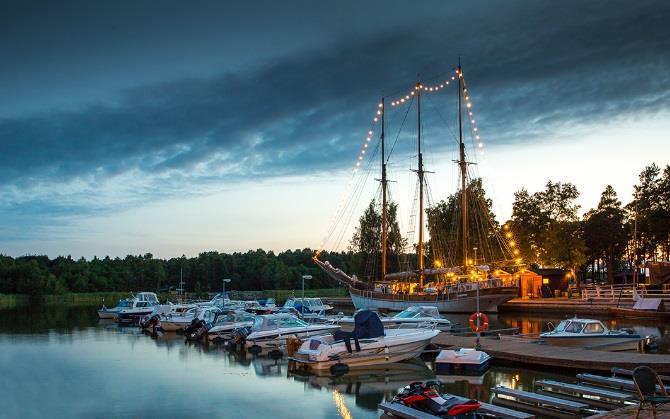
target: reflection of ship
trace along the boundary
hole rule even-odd
[[[287,361],[277,359],[273,359],[269,357],[264,357],[258,356],[251,360],[257,377],[282,376],[282,366],[285,367],[287,366]]]
[[[334,377],[323,375],[315,375],[303,376],[307,385],[317,388],[324,388],[355,396],[356,405],[369,410],[376,411],[379,403],[393,398],[399,389],[411,382],[429,379],[434,377],[433,373],[423,362],[418,361],[414,362],[404,362],[369,368],[354,370],[342,376]],[[300,377],[299,372],[292,372],[293,377]]]
[[[392,221],[398,207],[387,202],[387,164],[395,148],[387,155],[385,149],[385,116],[388,112],[383,99],[379,104],[373,122],[380,122],[379,147],[369,143],[375,133],[370,129],[353,173],[357,173],[365,157],[380,155],[381,167],[379,197],[374,199],[361,220],[361,228],[355,233],[361,237],[360,251],[367,260],[364,274],[370,278],[370,282],[364,282],[326,261],[319,260],[321,249],[314,256],[313,261],[332,279],[347,285],[354,305],[358,309],[381,309],[400,311],[412,306],[434,305],[442,313],[471,313],[475,311],[497,312],[498,306],[518,295],[518,279],[537,276],[525,270],[510,231],[500,228],[493,218],[479,179],[473,179],[469,173],[472,162],[466,160],[463,115],[469,124],[473,143],[481,145],[468,92],[460,65],[448,80],[433,86],[418,83],[399,100],[391,102],[391,106],[406,108],[400,129],[406,128],[405,119],[411,106],[416,107],[417,159],[417,189],[410,222],[411,228],[408,243],[413,246],[414,227],[418,233],[415,255],[401,238],[397,222]],[[425,174],[430,172],[424,170],[421,103],[422,95],[446,88],[450,84],[457,87],[457,127],[452,133],[459,146],[459,190],[445,203],[432,202]],[[355,206],[363,187],[357,185],[349,204],[337,206],[339,212],[333,219],[338,223],[351,219],[349,207]],[[392,253],[399,259],[396,266],[400,272],[387,273],[388,264],[394,261],[386,256]],[[334,235],[335,226],[331,225],[329,235],[322,246],[331,238],[338,243],[346,228]],[[363,220],[369,218],[375,224],[364,232]],[[363,184],[370,172],[361,169],[363,179],[353,184]],[[431,239],[424,239],[425,225],[430,229]],[[425,212],[424,196],[430,206]],[[416,262],[409,260],[416,257]]]

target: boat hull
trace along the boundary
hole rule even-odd
[[[103,319],[107,320],[114,319],[118,316],[118,311],[108,310],[102,309],[97,311],[99,319]]]
[[[595,337],[542,337],[543,341],[548,344],[553,346],[574,347],[580,347],[584,348],[588,347],[592,347],[607,351],[620,351],[637,350],[642,337],[638,335],[630,335],[628,336],[608,336],[604,337],[600,336]]]
[[[350,368],[377,366],[384,364],[389,364],[419,357],[429,343],[438,332],[431,334],[427,334],[426,338],[407,342],[376,345],[366,348],[363,343],[360,353],[355,351],[351,353],[343,352],[337,354],[337,359],[325,361],[311,361],[307,355],[298,353],[294,360],[305,365],[314,370],[325,370],[336,364],[345,364]]]
[[[477,297],[469,295],[451,299],[436,298],[430,295],[422,296],[411,296],[405,299],[398,299],[396,294],[384,294],[378,293],[360,292],[356,290],[350,289],[350,294],[354,305],[356,309],[384,310],[395,311],[401,311],[413,306],[422,306],[428,304],[436,306],[441,313],[464,313],[469,314],[474,313],[477,309]],[[497,313],[499,306],[515,297],[517,288],[511,287],[508,289],[501,289],[501,292],[483,292],[479,299],[480,312]],[[424,297],[419,299],[416,297]]]

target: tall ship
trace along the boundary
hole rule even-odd
[[[491,201],[485,197],[481,179],[472,175],[476,162],[467,160],[464,133],[469,134],[474,151],[483,146],[475,120],[470,95],[460,64],[437,82],[425,83],[419,82],[396,97],[383,97],[376,107],[374,117],[353,170],[350,191],[346,191],[324,241],[312,260],[332,279],[347,286],[356,309],[376,309],[399,311],[415,306],[432,305],[447,313],[497,312],[500,305],[518,295],[520,282],[538,276],[526,269],[509,225],[496,223],[491,208]],[[427,124],[438,121],[447,125],[446,109],[453,113],[452,125],[430,134],[430,139],[438,137],[444,150],[449,134],[458,146],[453,160],[457,169],[457,191],[445,200],[434,202],[427,179],[429,172],[424,166],[425,132],[430,130]],[[394,150],[402,149],[402,140],[414,141],[411,156],[416,185],[406,238],[401,237],[397,214],[398,205],[389,199],[389,183],[396,182],[388,178],[387,172]],[[338,226],[353,218],[348,207],[358,207],[363,188],[360,178],[370,178],[370,172],[380,171],[375,196],[364,212],[348,251],[360,256],[359,266],[337,266],[338,254],[322,250],[331,241],[341,243],[345,231],[351,231],[348,226]],[[431,104],[438,115],[430,119],[423,119],[422,100],[434,93],[451,91],[446,100]],[[389,115],[395,113],[398,129],[392,126],[394,140],[389,152],[386,137]],[[402,132],[414,118],[410,134]],[[395,111],[387,112],[388,100]]]

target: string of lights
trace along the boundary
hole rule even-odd
[[[446,89],[450,85],[454,85],[457,76],[461,79],[463,88],[463,95],[471,133],[475,143],[478,154],[483,155],[484,144],[478,129],[476,120],[474,116],[473,105],[463,74],[457,70],[445,80],[441,82],[430,85],[419,83],[406,92],[406,94],[391,101],[391,107],[397,107],[411,103],[413,98],[420,89],[424,93],[435,93]],[[318,249],[317,254],[322,251],[326,241],[333,233],[336,226],[345,201],[351,193],[351,189],[354,184],[356,175],[359,171],[366,155],[369,150],[370,144],[380,121],[385,112],[383,103],[379,102],[376,107],[370,125],[355,161],[351,177],[343,193],[334,213],[328,228],[327,232]],[[512,249],[516,251],[515,255],[518,255],[518,250]]]

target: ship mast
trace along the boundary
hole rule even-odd
[[[458,92],[458,114],[459,136],[460,158],[458,162],[461,173],[461,189],[462,225],[462,237],[463,241],[462,245],[463,251],[463,263],[464,269],[467,273],[468,259],[468,242],[467,199],[466,181],[467,169],[467,163],[465,159],[465,146],[463,141],[462,128],[462,105],[461,94],[463,87],[462,80],[463,82],[462,71],[459,57],[458,76],[459,85]]]
[[[420,83],[417,83],[416,87],[417,95],[417,126],[418,160],[418,166],[417,173],[419,181],[419,213],[418,242],[417,255],[420,287],[423,288],[423,275],[422,273],[424,269],[423,244],[424,206],[423,198],[424,194],[424,172],[422,155],[421,150],[421,91],[422,87]]]
[[[388,235],[387,216],[388,218],[387,209],[387,180],[386,173],[385,150],[385,122],[384,118],[385,116],[384,99],[382,96],[381,103],[381,169],[382,175],[381,179],[382,193],[382,249],[381,272],[381,280],[384,281],[387,271],[387,247]]]

